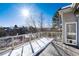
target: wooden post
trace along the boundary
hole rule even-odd
[[[23,39],[22,43],[24,43],[25,39],[24,41],[24,36],[23,34]]]
[[[14,37],[12,37],[12,49],[14,49]]]
[[[34,50],[31,42],[32,38],[32,33],[31,33],[29,41],[32,52],[33,54],[34,52]]]

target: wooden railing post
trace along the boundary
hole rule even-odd
[[[12,37],[12,49],[14,49],[14,37]]]
[[[24,43],[25,39],[25,37],[24,39],[25,35],[23,35],[23,39],[22,43]]]

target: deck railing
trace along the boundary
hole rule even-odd
[[[18,46],[30,41],[38,38],[45,37],[49,37],[53,38],[51,37],[55,38],[55,40],[61,41],[61,36],[62,36],[61,32],[39,32],[35,33],[25,34],[22,35],[10,36],[0,38],[0,51],[2,51],[3,49],[3,51],[8,49],[12,49]]]

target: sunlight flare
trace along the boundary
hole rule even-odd
[[[24,17],[29,17],[29,13],[30,14],[28,9],[22,9],[21,12]]]

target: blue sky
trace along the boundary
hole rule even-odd
[[[40,13],[43,13],[44,25],[44,26],[48,26],[51,25],[52,22],[51,21],[53,16],[58,9],[64,6],[69,5],[69,3],[36,3],[38,4],[34,3],[28,3],[30,4],[24,3],[0,3],[0,26],[6,27],[4,26],[8,27],[9,26],[10,27],[15,25],[15,24],[19,26],[24,26],[22,25],[27,26],[28,26],[28,24],[32,25],[31,20],[28,19],[30,18],[24,18],[21,13],[21,11],[24,7],[25,8],[31,12],[29,14],[33,16],[36,22],[36,25],[39,26],[37,21],[39,18]]]

